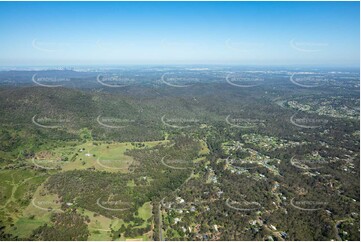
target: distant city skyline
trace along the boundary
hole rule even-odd
[[[360,66],[360,9],[359,2],[0,2],[0,66],[35,65],[149,65],[199,64],[234,65],[291,65]]]

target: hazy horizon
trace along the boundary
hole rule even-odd
[[[37,2],[33,3],[19,2],[0,2],[0,31],[2,38],[0,42],[0,66],[89,65],[264,65],[349,66],[359,66],[360,60],[359,56],[360,48],[359,2]]]

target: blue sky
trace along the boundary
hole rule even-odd
[[[109,64],[204,64],[299,65],[359,65],[360,39],[360,23],[359,2],[32,2],[0,2],[0,65],[54,65]]]

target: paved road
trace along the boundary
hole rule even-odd
[[[335,224],[334,229],[335,227],[336,236],[336,240],[338,241],[342,241],[342,239],[339,235],[339,225],[343,222],[348,221],[345,219],[341,219],[343,220],[338,220]]]
[[[160,202],[158,207],[159,221],[159,239],[160,241],[164,241],[163,237],[162,224],[162,220],[161,207],[164,202],[165,196]]]
[[[159,227],[159,239],[160,241],[164,241],[162,227],[163,227],[162,224],[162,220],[161,207],[164,203],[164,201],[166,197],[163,197],[160,202],[158,207],[159,221],[158,220]],[[192,178],[194,174],[194,171],[192,171],[192,173],[190,175],[174,192],[178,191],[178,190]]]

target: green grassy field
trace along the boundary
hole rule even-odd
[[[118,230],[123,222],[121,219],[111,219],[101,215],[95,213],[85,209],[78,209],[78,212],[83,215],[88,217],[90,221],[88,224],[88,229],[90,233],[88,240],[94,241],[105,240],[112,240],[111,228],[113,230]]]
[[[150,202],[146,202],[148,203],[144,203],[143,206],[138,209],[138,216],[144,220],[147,221],[150,217],[151,219],[152,213],[152,206]]]
[[[0,170],[0,220],[5,221],[6,231],[20,238],[28,238],[32,235],[33,230],[45,224],[49,224],[52,213],[62,212],[59,198],[54,194],[50,194],[43,186],[47,178],[50,174],[69,170],[93,168],[100,171],[117,172],[128,172],[128,167],[134,162],[133,158],[124,154],[127,149],[137,149],[150,148],[160,144],[165,144],[170,141],[165,140],[163,141],[157,141],[138,143],[132,143],[128,142],[120,143],[92,142],[87,142],[79,145],[73,142],[57,147],[52,147],[36,154],[34,158],[26,160],[30,165],[37,168],[37,165],[44,166],[47,171],[40,172],[35,169],[23,170],[18,169],[14,170]],[[83,209],[78,207],[80,213],[89,217],[88,228],[90,232],[89,240],[112,240],[111,230],[118,230],[122,224],[127,225],[122,219],[110,218],[105,217]],[[146,220],[152,217],[152,204],[148,202],[138,209],[138,217],[143,219],[144,223],[136,227],[143,228],[151,224]],[[150,236],[145,233],[142,237],[136,238],[123,238],[123,240],[128,239],[149,240]],[[134,180],[130,180],[127,185],[130,186],[135,186]],[[52,169],[60,166],[61,170]]]
[[[24,216],[24,212],[31,203],[34,193],[39,185],[45,181],[47,175],[45,175],[33,170],[2,170],[0,173],[1,178],[0,183],[0,205],[0,220],[5,221],[6,228],[7,232],[11,232],[11,233],[22,237],[28,235],[27,231],[32,231],[32,228],[36,228],[37,226],[42,224],[41,220],[35,219],[34,218],[30,219],[31,216]]]
[[[93,169],[101,171],[116,172],[120,172],[124,173],[128,172],[128,167],[134,162],[133,158],[124,154],[129,149],[150,148],[160,144],[166,144],[168,141],[157,141],[143,142],[141,147],[129,142],[120,143],[92,142],[87,142],[83,144],[77,145],[70,143],[69,146],[62,146],[57,148],[53,148],[51,152],[48,153],[45,159],[44,157],[28,160],[33,164],[39,167],[44,167],[49,170],[56,169],[56,167],[60,167],[64,171],[79,169]]]
[[[31,201],[28,205],[23,211],[20,218],[15,222],[15,226],[8,231],[22,238],[26,238],[30,236],[33,230],[45,224],[50,222],[51,214],[55,212],[62,212],[60,208],[61,208],[61,204],[58,197],[54,194],[49,194],[43,187],[43,185],[39,185],[32,197]]]
[[[201,149],[199,153],[201,155],[205,155],[209,154],[210,150],[209,150],[207,145],[205,141],[202,140],[200,141]]]

